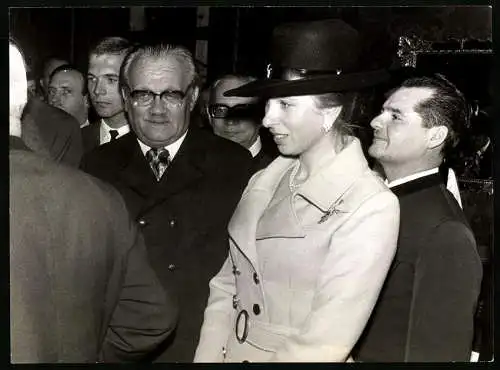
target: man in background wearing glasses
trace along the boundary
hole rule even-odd
[[[253,158],[253,173],[266,167],[277,155],[277,149],[268,132],[261,132],[268,129],[261,129],[261,122],[264,115],[264,104],[256,98],[250,97],[228,97],[224,96],[224,92],[241,86],[256,80],[255,78],[249,76],[237,75],[225,75],[214,82],[210,88],[209,93],[209,103],[206,109],[209,122],[212,127],[215,134],[221,137],[228,139],[237,143],[249,150]]]
[[[215,275],[227,256],[227,225],[234,209],[251,174],[251,157],[248,151],[236,144],[190,125],[190,116],[199,95],[192,55],[186,48],[167,45],[140,46],[129,54],[123,62],[120,78],[121,91],[132,132],[86,155],[82,162],[82,169],[113,184],[122,194],[131,213],[142,229],[146,241],[150,262],[166,290],[173,293],[178,299],[180,315],[177,331],[151,359],[160,362],[189,362],[193,359],[208,294],[208,282]]]

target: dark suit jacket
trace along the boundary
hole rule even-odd
[[[27,146],[37,153],[50,157],[54,160],[74,167],[78,167],[83,153],[81,131],[78,121],[72,116],[64,111],[49,105],[38,98],[31,98],[23,111],[22,124],[22,137]]]
[[[274,141],[273,140],[272,136],[267,128],[261,127],[259,134],[261,139],[262,147],[259,153],[253,158],[252,171],[254,173],[260,170],[265,168],[280,154]]]
[[[148,262],[143,239],[130,219],[122,198],[112,187],[79,171],[59,165],[28,150],[19,138],[11,138],[10,163],[10,318],[12,363],[44,363],[67,362],[77,363],[103,361],[108,362],[138,360],[164,340],[174,329],[177,315],[175,302],[166,295]]]
[[[81,129],[81,133],[83,146],[83,152],[85,153],[89,152],[94,149],[100,145],[100,127],[101,123],[100,118],[98,121],[92,122],[87,126]]]
[[[275,158],[275,157],[270,155],[262,148],[259,152],[254,158],[253,156],[252,165],[252,172],[254,173],[267,167]]]
[[[208,283],[221,267],[228,253],[227,225],[234,209],[250,176],[251,157],[248,151],[237,144],[191,126],[183,143],[171,164],[159,182],[155,178],[142,152],[135,136],[132,132],[85,155],[82,162],[82,169],[113,184],[122,194],[132,215],[142,227],[151,263],[167,290],[176,292],[180,305],[180,319],[173,343],[166,343],[167,349],[158,360],[164,362],[192,362],[198,340],[209,291]]]
[[[476,248],[474,237],[457,202],[445,187],[439,174],[434,174],[391,188],[400,200],[400,230],[396,255],[375,309],[354,353],[356,360],[382,362],[469,361],[473,336],[473,320],[482,277],[482,267]]]

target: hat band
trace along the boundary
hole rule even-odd
[[[288,80],[305,78],[310,77],[317,77],[324,76],[339,75],[343,73],[343,69],[329,70],[312,70],[284,67],[270,63],[266,67],[266,79],[277,79]],[[290,77],[291,75],[298,76],[293,78]]]

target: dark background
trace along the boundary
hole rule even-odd
[[[56,54],[69,59],[82,69],[86,68],[87,54],[91,45],[104,36],[119,35],[138,41],[145,39],[184,44],[194,52],[197,39],[208,39],[208,81],[223,73],[242,72],[262,76],[266,67],[268,43],[273,29],[280,22],[323,19],[337,17],[342,18],[362,32],[372,59],[366,62],[374,67],[397,65],[397,38],[402,35],[415,35],[424,39],[436,41],[455,39],[491,40],[492,26],[492,9],[488,7],[448,7],[210,7],[209,27],[197,29],[197,7],[163,7],[145,8],[145,26],[143,31],[131,31],[129,7],[77,8],[10,8],[10,32],[20,43],[27,55],[32,72],[36,74],[40,62],[49,55]]]

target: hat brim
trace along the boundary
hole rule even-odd
[[[265,98],[273,98],[290,96],[311,95],[322,94],[331,92],[354,91],[370,87],[386,82],[391,78],[391,74],[384,69],[374,71],[346,74],[319,76],[301,79],[291,80],[271,79],[254,81],[234,89],[224,92],[224,96],[256,97]]]

